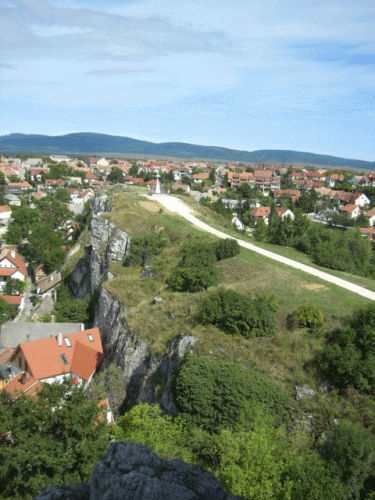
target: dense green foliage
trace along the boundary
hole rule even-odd
[[[287,322],[288,328],[293,329],[299,327],[306,327],[314,329],[317,328],[322,327],[324,323],[324,317],[322,313],[318,307],[312,304],[301,306],[295,310],[287,316]]]
[[[341,388],[352,386],[361,391],[371,393],[375,390],[375,305],[372,304],[367,307],[356,311],[344,327],[336,333],[326,344],[323,350],[317,355],[317,361],[320,368],[323,372]]]
[[[269,225],[265,226],[263,221],[258,222],[253,236],[259,241],[266,240],[274,244],[285,246],[291,246],[311,256],[315,263],[322,266],[364,276],[374,276],[375,270],[375,258],[370,241],[362,236],[359,230],[351,228],[346,229],[336,229],[314,222],[309,221],[306,216],[298,212],[294,221],[287,217],[283,219],[271,213]]]
[[[212,244],[200,242],[194,242],[186,244],[182,249],[180,261],[178,265],[167,279],[167,283],[170,289],[179,292],[196,292],[207,289],[209,287],[219,284],[221,277],[220,273],[215,269],[214,264],[216,260],[215,248]]]
[[[56,317],[56,322],[88,323],[90,298],[81,299],[73,297],[67,284],[61,284],[57,290],[57,299],[53,311]]]
[[[58,199],[64,197],[64,190],[58,190],[62,193],[57,197],[50,195],[35,201],[35,208],[23,206],[12,208],[12,215],[13,221],[9,224],[5,239],[7,243],[19,245],[19,251],[29,262],[33,266],[43,265],[47,273],[51,272],[58,269],[62,266],[66,254],[64,247],[67,243],[64,231],[64,226],[67,221],[72,218],[71,212],[67,209],[66,204]]]
[[[110,173],[108,174],[107,179],[109,182],[116,183],[123,183],[124,181],[124,174],[122,170],[116,167],[113,167]]]
[[[236,256],[240,253],[240,247],[237,240],[231,239],[223,239],[218,241],[215,247],[216,260],[218,261]]]
[[[346,491],[347,498],[359,499],[361,491],[364,487],[365,480],[373,475],[375,463],[375,438],[371,433],[367,432],[355,425],[345,425],[341,424],[333,427],[322,446],[320,452],[326,463],[331,475],[339,478]]]
[[[200,309],[200,319],[203,324],[213,324],[227,333],[232,334],[239,334],[247,338],[272,334],[275,328],[276,322],[275,317],[276,307],[271,298],[262,297],[260,296],[254,299],[245,296],[233,290],[221,288],[212,292],[206,296]]]
[[[285,410],[288,400],[279,386],[260,372],[253,370],[247,369],[233,362],[215,359],[215,360],[190,355],[182,362],[175,380],[174,389],[175,400],[178,407],[188,421],[209,430],[221,427],[230,427],[235,424],[246,404],[255,405],[263,404],[271,414],[281,417]]]
[[[214,264],[216,261],[233,257],[239,253],[239,246],[236,240],[230,239],[224,239],[215,243],[196,241],[190,242],[181,249],[180,261],[167,280],[167,284],[172,290],[180,292],[197,292],[219,284],[221,279],[219,271],[215,269]]]
[[[9,279],[6,283],[4,288],[3,291],[4,295],[18,295],[22,293],[26,290],[27,284],[26,280],[22,281],[18,279]]]
[[[23,500],[32,498],[43,491],[48,486],[56,484],[82,483],[87,482],[97,461],[101,458],[108,446],[107,427],[105,420],[97,418],[101,411],[96,403],[85,400],[83,390],[65,383],[61,385],[45,385],[36,398],[22,396],[13,401],[5,394],[0,394],[0,430],[5,433],[0,440],[0,489],[3,499],[16,499]]]
[[[17,306],[12,304],[8,304],[4,299],[0,297],[0,325],[15,318],[18,312],[18,310]]]

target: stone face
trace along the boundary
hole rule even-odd
[[[98,215],[99,213],[112,211],[111,210],[111,208],[107,195],[102,195],[91,199],[90,206],[90,210],[92,215]]]
[[[296,392],[297,392],[296,396],[296,400],[298,401],[309,397],[310,398],[315,396],[315,391],[311,389],[308,385],[304,384],[306,385],[300,386],[296,386]]]
[[[150,353],[148,343],[139,339],[131,333],[123,316],[127,310],[103,288],[101,288],[94,323],[100,330],[107,363],[114,362],[123,370],[123,375],[127,385],[127,398],[123,409],[128,409],[140,402],[145,402],[151,404],[159,404],[164,412],[173,414],[177,412],[173,399],[172,388],[172,380],[182,358],[195,344],[197,338],[182,335],[170,343],[165,354],[157,355]]]
[[[163,303],[163,298],[161,297],[154,297],[152,301],[152,304],[158,305],[162,303]]]
[[[124,232],[120,230],[108,220],[98,217],[94,217],[91,221],[89,226],[90,238],[90,245],[84,249],[84,256],[78,263],[72,274],[70,284],[73,294],[79,298],[83,298],[88,294],[93,294],[94,292],[108,276],[108,270],[112,262],[117,261],[123,262],[130,251],[130,237]]]
[[[199,468],[191,468],[185,463],[179,460],[167,461],[160,458],[146,447],[140,444],[126,443],[114,443],[110,447],[103,461],[99,462],[96,466],[90,481],[90,500],[121,500],[125,499],[142,500],[225,500],[235,499],[225,493],[220,483],[214,475]]]
[[[223,489],[217,478],[212,474],[197,467],[191,467],[181,460],[168,461],[160,458],[143,444],[126,443],[114,443],[110,446],[104,459],[96,465],[88,485],[53,486],[48,488],[33,500],[241,500],[237,497],[229,496]]]
[[[44,492],[37,496],[34,500],[90,500],[90,494],[89,485],[81,485],[55,486],[48,487]]]

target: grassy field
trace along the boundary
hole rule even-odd
[[[116,193],[113,199],[114,211],[103,215],[136,239],[150,234],[161,235],[165,244],[147,263],[155,274],[153,278],[143,278],[141,265],[126,267],[119,263],[112,264],[110,271],[116,277],[105,283],[104,287],[128,309],[124,316],[133,334],[149,343],[151,351],[160,354],[164,352],[170,340],[181,334],[194,335],[198,340],[195,349],[198,354],[234,360],[263,371],[283,385],[287,392],[293,394],[295,385],[306,383],[313,387],[317,381],[311,363],[317,349],[321,348],[328,333],[338,326],[341,318],[350,314],[353,309],[369,304],[368,300],[324,281],[245,249],[236,257],[219,262],[215,265],[222,275],[222,286],[229,287],[249,296],[260,293],[273,295],[278,305],[276,333],[272,337],[248,339],[225,334],[213,326],[202,326],[198,320],[198,310],[206,292],[194,293],[175,293],[168,290],[165,280],[178,261],[181,247],[193,238],[203,241],[214,238],[189,225],[187,221],[162,209],[157,202],[147,200],[138,190]],[[304,328],[291,332],[286,329],[286,315],[302,304],[316,304],[324,314],[326,322],[322,331],[314,334]],[[211,225],[219,224],[220,216],[210,218],[208,213],[203,215]],[[151,304],[154,296],[162,297],[163,301],[160,305]]]
[[[234,228],[231,221],[216,213],[206,207],[201,205],[194,198],[183,196],[178,197],[193,209],[197,218],[217,229],[221,230],[236,238],[242,239],[254,245],[299,262],[320,270],[332,275],[343,279],[375,292],[375,280],[368,278],[339,271],[319,266],[314,263],[310,256],[293,248],[275,245],[265,242],[257,242],[252,236],[247,233],[241,233]]]

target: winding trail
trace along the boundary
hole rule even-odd
[[[147,197],[151,200],[156,201],[172,212],[177,213],[197,227],[220,238],[229,238],[236,239],[240,246],[260,254],[289,266],[295,268],[326,281],[371,300],[375,301],[375,293],[365,288],[306,265],[264,249],[258,247],[243,240],[239,239],[218,230],[201,221],[191,213],[193,210],[177,198],[168,195],[161,194]]]

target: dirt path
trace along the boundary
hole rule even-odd
[[[282,263],[300,270],[352,292],[371,300],[375,301],[375,293],[365,288],[306,265],[264,249],[258,247],[252,244],[234,237],[238,241],[239,245],[250,250]],[[220,238],[232,238],[233,237],[212,227],[196,218],[192,213],[192,210],[180,200],[168,195],[153,195],[150,199],[158,202],[171,212],[177,213],[199,228]]]

